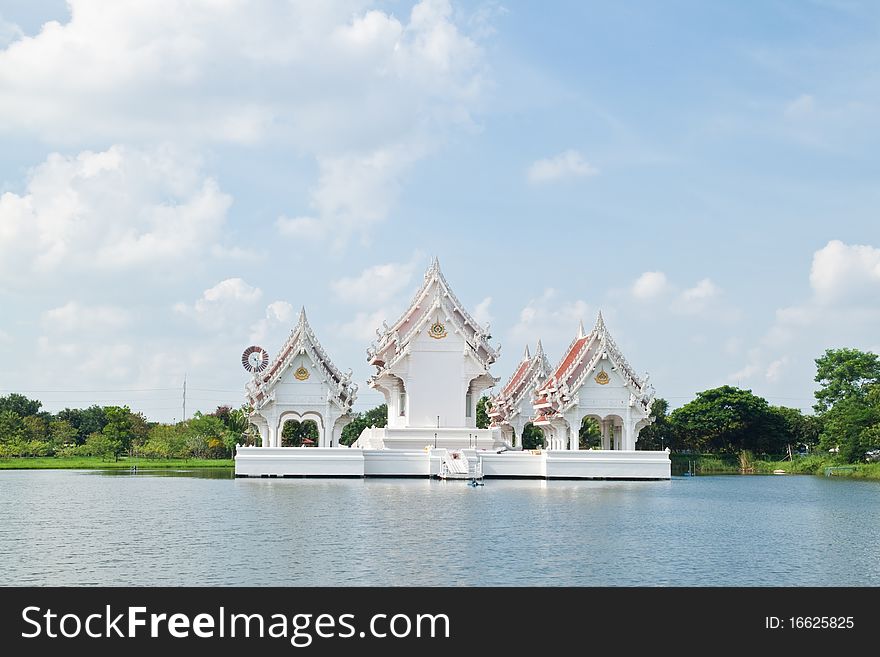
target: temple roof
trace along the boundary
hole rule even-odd
[[[267,395],[267,390],[272,388],[279,380],[285,369],[296,356],[305,354],[316,368],[320,371],[332,391],[331,399],[345,409],[350,409],[356,397],[357,385],[351,382],[351,371],[343,373],[337,368],[321,345],[310,326],[303,306],[300,312],[298,320],[287,339],[266,370],[247,385],[248,396],[252,403]]]
[[[535,392],[535,405],[541,408],[539,415],[545,410],[560,411],[568,404],[604,355],[623,379],[633,396],[648,408],[653,398],[653,392],[647,384],[647,380],[638,377],[621,352],[606,326],[600,311],[593,329],[587,335],[581,322],[578,332],[549,378]]]
[[[441,271],[438,259],[435,256],[425,274],[423,283],[412,299],[408,308],[392,326],[383,323],[383,330],[377,329],[378,340],[367,350],[369,363],[381,369],[387,368],[403,356],[404,349],[419,333],[423,329],[435,310],[441,309],[457,331],[462,335],[470,348],[471,352],[484,367],[488,368],[498,357],[498,350],[490,346],[489,341],[491,337],[488,326],[482,327],[467,311],[452,290]]]
[[[500,393],[492,399],[490,407],[487,411],[492,421],[492,427],[504,423],[511,417],[518,412],[518,407],[522,399],[529,393],[542,384],[552,369],[544,353],[542,342],[538,340],[535,355],[531,355],[527,345],[521,360],[513,374],[503,387]]]

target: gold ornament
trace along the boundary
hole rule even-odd
[[[445,326],[438,321],[431,325],[429,332],[430,337],[437,339],[442,339],[448,336]]]
[[[295,378],[300,381],[304,381],[308,379],[310,375],[309,371],[304,366],[300,366],[294,373]]]
[[[594,380],[600,385],[605,385],[610,382],[610,378],[608,374],[604,371],[604,367],[597,375]]]

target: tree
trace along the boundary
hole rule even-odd
[[[350,445],[356,441],[364,429],[371,427],[383,428],[387,426],[387,404],[382,404],[367,411],[356,414],[354,420],[343,429],[340,440],[341,444],[346,445]]]
[[[142,455],[153,458],[182,458],[188,455],[184,427],[183,423],[175,425],[167,425],[163,424],[152,427],[149,431],[148,437],[142,449]]]
[[[880,359],[876,354],[848,348],[826,350],[822,356],[816,359],[817,371],[815,379],[821,386],[815,393],[816,401],[814,408],[822,414],[823,425],[819,439],[821,449],[838,451],[840,457],[849,462],[861,460],[866,452],[876,444],[873,427],[880,422]]]
[[[877,354],[849,348],[827,349],[823,355],[815,360],[817,367],[815,381],[821,385],[815,393],[816,402],[814,409],[820,413],[827,411],[839,401],[855,396],[864,396],[870,386],[880,383],[880,359]]]
[[[541,429],[532,423],[527,423],[523,429],[521,439],[522,449],[537,449],[543,447],[545,444],[544,435]]]
[[[673,448],[683,450],[722,452],[732,453],[745,449],[760,453],[780,454],[785,450],[786,440],[783,424],[778,415],[772,413],[766,400],[753,394],[750,390],[744,390],[729,385],[697,393],[696,399],[677,409],[668,417],[672,428]]]
[[[654,398],[651,408],[651,415],[655,419],[652,423],[640,431],[637,443],[637,449],[646,450],[660,450],[665,448],[671,446],[671,428],[668,417],[668,401],[662,398]]]
[[[0,444],[9,445],[20,442],[26,439],[26,432],[23,420],[15,411],[7,409],[8,410],[0,410]]]
[[[132,413],[128,406],[110,406],[103,409],[104,415],[107,421],[101,432],[110,442],[114,447],[116,459],[120,455],[130,451],[133,444],[142,444],[147,437],[147,427],[145,418],[140,414]]]
[[[76,443],[77,430],[66,420],[60,419],[54,419],[49,424],[49,431],[50,441],[54,450],[58,450]]]
[[[579,430],[579,449],[590,449],[599,447],[601,444],[601,426],[595,418],[585,416],[582,420]]]
[[[854,392],[836,401],[823,415],[824,426],[820,438],[820,447],[825,450],[837,450],[840,457],[848,462],[861,461],[866,451],[878,447],[876,438],[880,424],[880,384],[875,384],[859,392]]]
[[[108,421],[104,409],[97,405],[93,405],[85,409],[74,409],[66,408],[56,414],[56,418],[68,421],[77,431],[76,440],[77,444],[83,444],[91,433],[102,431]]]
[[[771,406],[769,411],[777,415],[783,428],[787,443],[796,447],[802,446],[811,449],[818,445],[822,422],[818,416],[805,415],[798,409],[780,406]]]
[[[8,395],[0,398],[0,414],[4,411],[10,411],[22,418],[37,415],[42,404],[39,400],[32,400],[18,393],[12,393]]]
[[[303,446],[305,439],[311,440],[313,444],[316,444],[319,437],[318,426],[314,420],[306,420],[302,422],[294,420],[288,420],[285,424],[282,430],[282,446],[287,446],[298,447]]]
[[[118,440],[114,440],[111,436],[102,432],[94,432],[88,436],[83,446],[83,450],[86,454],[99,457],[103,460],[108,460],[111,458],[117,459],[122,450],[121,445]]]
[[[487,405],[489,401],[489,397],[484,395],[478,400],[476,408],[476,428],[485,429],[489,427],[490,422],[487,410]]]
[[[185,430],[186,438],[186,444],[192,456],[198,458],[208,457],[213,458],[218,458],[228,455],[228,431],[221,419],[213,415],[204,415],[197,411],[193,418],[187,421]]]

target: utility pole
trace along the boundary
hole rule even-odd
[[[185,421],[187,417],[186,412],[186,373],[185,371],[183,382],[183,390],[182,413],[182,421]]]

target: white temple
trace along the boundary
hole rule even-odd
[[[471,317],[451,290],[435,258],[425,275],[423,284],[412,300],[406,312],[391,326],[384,325],[377,342],[367,350],[369,362],[377,371],[368,381],[369,385],[383,393],[388,407],[388,427],[364,433],[354,446],[373,448],[419,448],[425,446],[456,448],[469,447],[503,447],[500,432],[476,428],[476,405],[482,393],[498,381],[488,370],[498,357],[498,351],[490,346],[488,331]]]
[[[522,433],[526,425],[530,423],[533,412],[532,396],[537,389],[544,384],[551,371],[550,365],[544,353],[542,342],[538,339],[535,356],[531,355],[527,345],[524,354],[514,373],[504,386],[499,394],[492,399],[487,411],[491,422],[490,426],[499,428],[505,441],[512,446],[521,445]]]
[[[368,362],[377,369],[367,383],[384,395],[388,410],[387,427],[366,427],[351,447],[340,445],[341,430],[353,419],[351,411],[358,387],[331,362],[313,333],[303,311],[295,328],[270,366],[267,352],[255,346],[246,351],[242,361],[255,377],[245,386],[253,423],[260,431],[262,446],[236,448],[236,477],[320,476],[339,477],[392,476],[462,478],[498,477],[564,479],[669,479],[671,470],[668,451],[635,451],[639,431],[651,422],[652,387],[634,373],[608,332],[601,314],[589,335],[582,326],[556,368],[551,368],[539,340],[534,357],[528,349],[499,394],[490,398],[487,410],[492,424],[486,429],[476,428],[477,401],[500,381],[489,370],[499,356],[499,348],[490,346],[489,329],[476,322],[453,293],[435,258],[426,272],[423,282],[407,309],[394,324],[377,329],[377,341],[367,349]],[[315,420],[320,436],[317,447],[281,447],[281,433],[286,420]],[[579,450],[578,432],[585,417],[594,418],[602,428],[602,449]],[[545,435],[545,450],[521,450],[522,431],[530,421]],[[253,351],[263,358],[247,365]]]
[[[288,420],[304,421],[313,420],[317,424],[319,436],[318,447],[338,447],[342,429],[352,420],[351,409],[356,397],[357,385],[351,382],[351,372],[343,373],[335,366],[318,341],[309,324],[303,307],[296,325],[278,354],[266,371],[256,371],[253,380],[246,385],[246,398],[252,409],[250,420],[259,430],[263,446],[281,448],[281,431]]]

